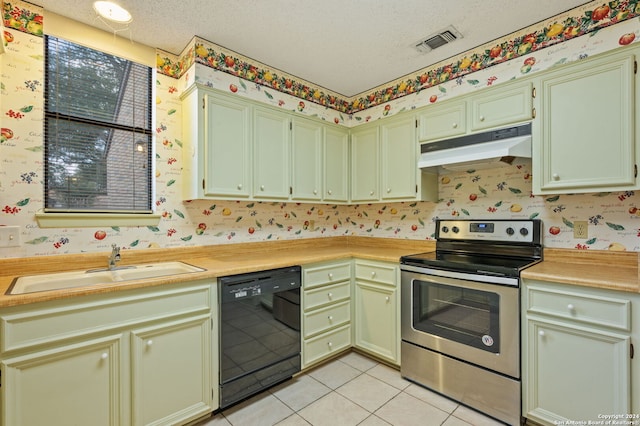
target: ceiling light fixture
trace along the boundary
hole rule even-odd
[[[128,24],[133,20],[131,15],[128,11],[117,4],[110,1],[96,1],[93,5],[94,9],[99,16],[110,21],[121,24]]]

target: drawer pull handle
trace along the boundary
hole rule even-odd
[[[150,339],[150,341],[149,339],[146,343],[147,346],[152,346],[153,342],[154,341]]]
[[[109,356],[108,353],[104,352],[106,353],[102,353],[101,355],[101,359],[106,360],[108,357]]]
[[[570,312],[573,312],[575,310],[575,306],[573,304],[569,304],[568,303],[567,308]]]
[[[545,334],[544,330],[540,330],[539,329],[538,334],[540,337],[544,337],[545,335]]]
[[[330,291],[328,294],[328,298],[331,299],[333,298],[333,295]]]

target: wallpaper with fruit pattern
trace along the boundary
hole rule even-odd
[[[440,202],[387,203],[358,205],[339,205],[199,200],[183,201],[181,194],[182,155],[180,94],[195,82],[308,115],[350,126],[384,117],[405,109],[416,108],[470,91],[618,47],[640,33],[640,20],[634,18],[426,89],[350,115],[315,104],[198,63],[192,63],[179,79],[161,74],[157,75],[156,172],[156,208],[163,218],[157,227],[39,229],[34,216],[43,206],[43,49],[41,37],[6,27],[3,40],[5,52],[0,58],[2,73],[0,92],[0,225],[20,225],[22,246],[13,248],[0,248],[0,257],[19,257],[105,251],[114,243],[126,249],[203,245],[347,235],[413,239],[433,239],[435,218],[540,218],[544,224],[544,244],[548,247],[600,250],[610,249],[640,251],[640,199],[635,192],[548,196],[531,196],[531,160],[518,160],[511,166],[472,173],[460,172],[440,175]],[[588,220],[589,239],[573,239],[572,227],[575,220]]]

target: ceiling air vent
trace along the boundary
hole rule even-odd
[[[452,25],[442,30],[418,41],[414,44],[415,48],[419,51],[425,53],[463,37]]]

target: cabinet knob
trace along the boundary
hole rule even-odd
[[[544,337],[545,335],[545,334],[544,330],[540,330],[539,329],[538,334],[540,337]]]
[[[333,319],[333,318],[330,314],[328,317],[329,322],[330,321],[334,320]]]
[[[375,192],[374,191],[370,191],[370,195],[373,196]]]
[[[242,190],[243,186],[242,184],[238,184],[237,187],[238,190]]]
[[[333,296],[331,292],[328,293],[328,298],[331,299],[333,298]]]
[[[328,346],[330,349],[333,345],[332,344],[332,342],[328,342]]]
[[[386,302],[389,302],[390,301],[390,297],[388,296],[386,296],[385,299]]]
[[[570,312],[573,312],[575,310],[575,306],[573,304],[569,304],[568,303],[567,308]]]
[[[318,191],[317,190],[313,190],[313,194],[316,195],[317,195]]]
[[[373,279],[376,275],[376,272],[374,271],[371,272],[371,276]]]
[[[106,353],[102,353],[101,355],[101,359],[106,360],[108,357],[109,356],[108,353],[104,352]]]
[[[386,192],[389,193],[391,192],[391,188],[387,188]]]
[[[553,173],[555,174],[552,174],[552,178],[554,181],[558,181],[560,178],[560,177],[557,173]]]
[[[332,195],[332,190],[329,190],[327,191],[328,195]]]
[[[260,188],[261,191],[264,191],[265,190],[265,186],[263,185],[261,185]]]
[[[146,343],[147,346],[152,346],[153,342],[153,340],[149,339]]]
[[[458,127],[458,124],[457,123],[453,123],[452,127],[454,128],[454,129]]]
[[[328,277],[331,281],[333,279],[333,275],[334,274],[330,273],[329,272]]]
[[[482,123],[485,119],[485,117],[484,116],[480,116],[479,118]]]

